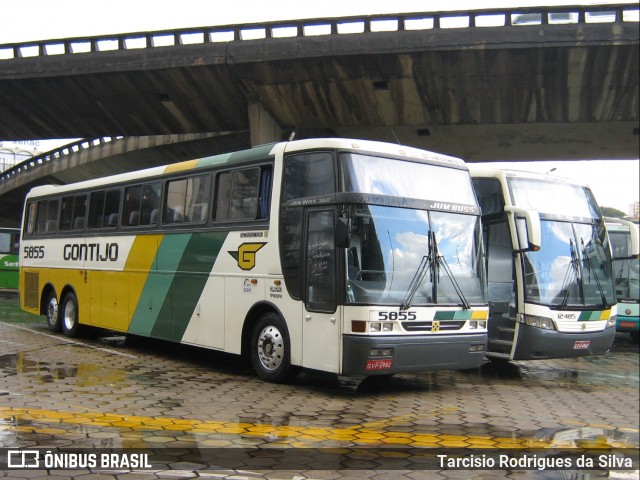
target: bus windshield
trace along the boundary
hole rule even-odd
[[[440,202],[446,202],[469,205],[477,205],[468,171],[464,169],[399,160],[352,153],[341,153],[340,158],[340,165],[342,172],[342,191],[393,196],[423,200],[436,200]]]
[[[509,178],[508,183],[512,198],[513,205],[518,207],[538,210],[540,214],[586,219],[601,220],[601,215],[594,198],[589,189],[582,186],[531,178]]]
[[[525,282],[525,301],[562,308],[569,307],[608,307],[616,303],[612,287],[611,253],[607,243],[607,234],[603,225],[543,220],[541,222],[543,248],[538,251],[527,252],[523,255]]]
[[[352,231],[350,244],[347,250],[347,303],[390,304],[400,304],[407,295],[421,262],[434,249],[429,244],[430,233],[433,232],[438,248],[438,254],[449,267],[448,272],[441,268],[434,262],[428,266],[428,271],[420,280],[412,297],[411,305],[423,305],[436,304],[459,305],[465,303],[456,290],[456,284],[460,286],[467,304],[485,303],[485,299],[480,244],[480,221],[476,216],[369,205],[350,206],[351,227]]]

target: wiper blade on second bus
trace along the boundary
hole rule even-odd
[[[602,286],[599,279],[596,271],[592,263],[590,258],[587,253],[585,244],[583,239],[581,239],[582,253],[583,258],[589,272],[589,273],[593,274],[597,287],[601,297],[602,303],[605,308],[609,308],[609,304],[607,300]]]
[[[565,293],[562,301],[560,307],[563,311],[567,305],[570,292],[570,282],[573,277],[576,281],[580,281],[580,277],[579,262],[575,249],[573,239],[570,239],[570,252],[571,258],[566,271],[561,288],[560,292],[565,291]],[[573,272],[573,276],[569,275]]]

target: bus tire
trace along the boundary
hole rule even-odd
[[[280,316],[275,313],[271,312],[261,316],[253,328],[250,345],[250,357],[252,366],[258,377],[265,381],[276,383],[283,383],[293,378],[296,372],[290,362],[290,344],[286,327]]]
[[[78,306],[76,295],[70,291],[65,295],[61,305],[60,313],[62,329],[65,335],[71,338],[78,336],[79,325]]]
[[[61,319],[59,310],[59,306],[56,293],[52,288],[49,293],[47,297],[45,308],[45,313],[46,317],[47,325],[50,331],[57,333],[61,331]]]
[[[640,343],[640,331],[632,331],[634,332],[629,332],[629,334],[633,343]]]

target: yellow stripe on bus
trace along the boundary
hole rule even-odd
[[[165,174],[194,169],[198,165],[199,160],[192,160],[173,164],[167,166],[164,172]]]
[[[130,284],[130,315],[127,316],[127,324],[123,326],[123,330],[128,330],[129,324],[148,278],[149,273],[153,267],[153,263],[156,257],[158,247],[163,239],[163,235],[139,235],[136,238],[130,252],[125,265],[125,271],[131,272],[129,286]]]

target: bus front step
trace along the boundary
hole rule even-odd
[[[491,339],[490,339],[489,342],[490,344],[495,345],[510,347],[512,346],[513,342],[512,340]]]
[[[510,359],[510,354],[506,353],[496,352],[492,352],[488,351],[484,354],[488,357],[491,357],[505,359]]]

